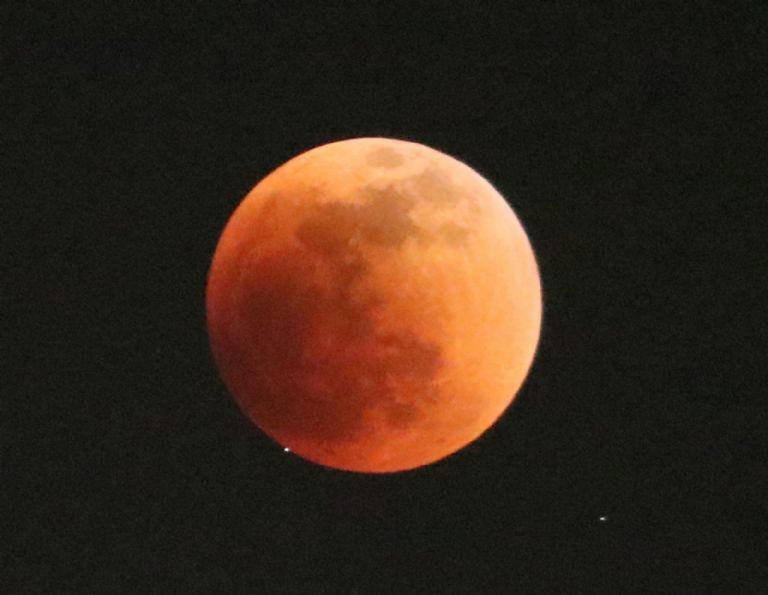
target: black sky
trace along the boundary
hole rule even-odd
[[[764,321],[766,174],[768,4],[754,2],[621,3],[621,9],[569,2],[514,4],[501,11],[442,3],[320,4],[309,12],[279,2],[246,4],[215,2],[148,10],[106,4],[100,9],[19,5],[4,16],[0,139],[3,194],[2,341],[0,572],[3,592],[258,592],[271,593],[468,592],[765,592],[768,586],[764,535],[766,436]],[[330,471],[286,454],[249,423],[221,385],[209,355],[204,313],[205,279],[218,236],[234,208],[255,182],[295,154],[325,142],[357,136],[389,136],[421,142],[460,158],[483,174],[505,195],[528,230],[540,265],[545,301],[544,327],[536,362],[512,409],[476,443],[436,465],[403,474],[376,476]]]

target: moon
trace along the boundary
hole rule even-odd
[[[484,177],[457,159],[419,143],[372,136],[332,142],[299,154],[262,179],[239,204],[221,233],[209,271],[206,295],[206,313],[212,355],[227,389],[254,424],[288,451],[320,465],[350,471],[380,473],[409,470],[443,459],[482,435],[512,403],[532,364],[540,333],[542,306],[539,272],[532,247],[519,219],[501,195]]]

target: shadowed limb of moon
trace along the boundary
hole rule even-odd
[[[511,209],[486,180],[460,162],[422,145],[390,139],[355,139],[322,146],[297,156],[259,183],[235,211],[221,236],[209,275],[207,309],[212,351],[225,383],[244,411],[264,431],[293,452],[324,465],[350,470],[380,472],[408,469],[438,460],[467,444],[491,425],[510,403],[528,371],[538,340],[541,311],[538,271],[527,237]]]

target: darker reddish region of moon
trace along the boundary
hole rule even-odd
[[[396,426],[408,426],[423,408],[423,403],[398,401],[398,393],[387,378],[398,378],[398,391],[405,389],[427,400],[430,396],[422,390],[435,378],[441,365],[440,348],[413,335],[378,333],[371,319],[371,310],[376,303],[355,303],[349,294],[350,287],[365,270],[364,262],[340,263],[322,256],[311,257],[312,252],[293,250],[267,256],[250,265],[251,273],[261,281],[250,287],[241,300],[249,307],[239,332],[252,339],[247,343],[227,341],[228,349],[218,350],[225,370],[241,370],[242,377],[231,380],[238,386],[246,387],[255,378],[259,384],[241,393],[248,396],[240,404],[270,434],[282,436],[311,436],[317,441],[335,442],[359,439],[365,431],[362,422],[366,409],[384,409],[388,422]],[[330,283],[317,280],[318,272],[331,279]],[[318,238],[314,238],[319,246],[328,246]]]

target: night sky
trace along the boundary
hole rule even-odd
[[[516,3],[502,12],[450,3],[319,3],[311,12],[291,3],[169,3],[149,11],[109,3],[98,9],[18,6],[4,10],[0,143],[3,195],[0,375],[0,583],[1,592],[414,593],[576,592],[753,593],[768,591],[765,536],[766,392],[765,323],[766,222],[768,121],[767,95],[768,3],[650,2],[619,10],[565,2]],[[298,153],[327,142],[358,136],[387,136],[420,142],[459,158],[481,173],[505,196],[527,229],[538,259],[544,294],[544,323],[536,360],[513,406],[479,441],[434,465],[395,475],[368,475],[329,470],[286,453],[250,423],[222,385],[209,353],[204,304],[207,272],[219,235],[236,205],[262,177]]]

